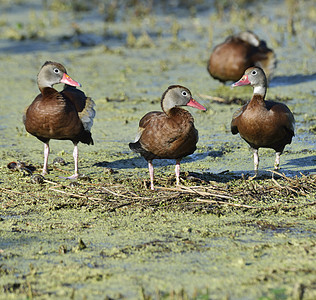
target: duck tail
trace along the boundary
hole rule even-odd
[[[263,68],[265,72],[266,76],[268,80],[269,81],[272,77],[277,65],[277,61],[275,53],[271,50],[271,51],[267,53],[267,59],[264,67]]]
[[[142,151],[143,150],[141,145],[139,141],[137,141],[133,143],[129,143],[129,147],[132,151],[137,153],[141,153]]]

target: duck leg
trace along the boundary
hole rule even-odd
[[[274,165],[274,169],[277,170],[279,169],[280,163],[280,158],[281,152],[276,152],[276,156]]]
[[[78,159],[79,155],[78,146],[76,142],[74,145],[73,155],[75,167],[75,172],[73,176],[75,177],[73,178],[77,178],[79,174],[78,167]]]
[[[42,176],[44,176],[48,174],[49,173],[48,168],[48,158],[50,150],[49,146],[49,142],[45,143],[44,144],[44,163],[42,172]]]
[[[154,168],[151,160],[149,160],[148,163],[149,174],[150,176],[151,190],[154,190],[154,183],[153,185],[154,178]]]
[[[61,177],[59,178],[68,179],[77,179],[79,175],[78,168],[78,158],[79,156],[77,143],[74,143],[74,147],[73,154],[75,169],[74,174],[68,177]]]
[[[78,178],[79,174],[78,169],[78,158],[79,156],[78,147],[77,143],[74,143],[74,147],[73,154],[75,169],[74,174],[71,176],[67,178],[70,179],[74,179]]]
[[[179,181],[180,175],[180,163],[181,159],[177,159],[176,162],[175,168],[176,182],[177,187],[180,183]]]
[[[254,161],[254,174],[255,172],[254,176],[250,176],[249,179],[250,180],[254,179],[258,174],[259,159],[258,150],[259,149],[253,149]]]
[[[259,174],[258,173],[259,160],[258,149],[254,149],[254,167],[255,175]]]

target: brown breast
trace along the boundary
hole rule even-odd
[[[194,122],[193,118],[189,112],[180,108],[174,108],[170,110],[168,117],[165,113],[159,112],[153,112],[144,116],[140,122],[142,133],[139,141],[143,149],[149,152],[147,157],[154,156],[151,158],[165,158],[174,159],[181,158],[194,152],[196,148],[196,144],[198,140],[198,133],[194,126]],[[142,154],[145,158],[146,156]]]
[[[44,88],[41,95],[40,93],[28,108],[26,112],[24,120],[26,129],[28,132],[45,142],[51,139],[67,139],[79,142],[82,135],[86,135],[82,132],[84,131],[83,126],[78,116],[78,112],[74,103],[53,88]]]
[[[231,124],[232,132],[236,134],[239,132],[241,137],[252,147],[256,149],[261,147],[274,149],[276,151],[280,151],[282,152],[286,144],[290,144],[293,136],[294,136],[294,117],[286,105],[271,101],[263,101],[262,96],[254,95],[252,99],[233,119]]]

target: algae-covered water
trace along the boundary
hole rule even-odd
[[[259,35],[276,53],[278,64],[266,97],[286,103],[293,112],[296,120],[296,133],[291,145],[287,145],[281,159],[281,170],[288,178],[315,177],[316,147],[316,108],[316,7],[314,1],[177,1],[51,1],[4,1],[0,2],[0,63],[1,67],[0,134],[0,299],[312,299],[316,298],[315,241],[315,207],[315,193],[306,187],[309,192],[267,199],[267,204],[295,203],[295,208],[264,210],[265,203],[251,203],[264,209],[259,211],[201,203],[198,209],[173,209],[165,203],[155,208],[145,203],[165,199],[169,194],[147,191],[142,183],[149,180],[146,161],[128,149],[128,143],[134,140],[139,120],[146,112],[160,109],[160,96],[170,84],[180,84],[190,88],[194,98],[207,108],[206,113],[188,108],[194,117],[200,138],[196,152],[181,162],[182,173],[194,172],[204,178],[211,177],[214,184],[238,185],[243,178],[253,175],[252,153],[241,137],[230,134],[230,122],[233,112],[252,96],[250,87],[232,89],[212,79],[206,71],[206,64],[213,47],[224,40],[229,34],[248,29]],[[79,145],[79,169],[86,177],[79,181],[79,188],[58,177],[73,172],[72,143],[68,141],[51,141],[50,172],[43,184],[33,184],[28,173],[10,171],[6,165],[12,161],[22,161],[40,171],[43,161],[43,144],[24,131],[22,113],[38,93],[36,77],[41,65],[47,60],[57,61],[65,65],[70,76],[83,85],[82,90],[94,99],[97,113],[92,130],[95,146]],[[174,161],[154,161],[157,186],[174,187]],[[268,182],[277,185],[271,178],[275,153],[270,149],[260,149],[259,185]],[[136,197],[145,195],[137,205],[118,205],[114,210],[107,205],[127,196],[119,190],[119,185],[131,190]],[[52,162],[55,157],[65,158],[66,165],[53,167]],[[98,191],[103,186],[112,187],[116,196]],[[227,100],[242,99],[228,104],[215,101],[214,96]],[[136,189],[130,179],[141,182]],[[192,184],[182,175],[184,184]],[[193,201],[189,196],[184,201]]]

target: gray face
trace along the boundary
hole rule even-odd
[[[253,87],[258,86],[264,86],[266,81],[266,78],[264,72],[259,68],[255,67],[253,68],[249,68],[245,73],[247,76],[248,74],[248,79]]]
[[[167,98],[169,101],[173,103],[173,106],[185,106],[189,102],[192,97],[190,91],[184,87],[175,87],[171,89],[170,89],[165,96],[165,100]]]
[[[40,71],[38,75],[38,85],[41,87],[51,87],[55,84],[60,83],[61,80],[66,70],[61,64],[55,63],[45,63]]]

